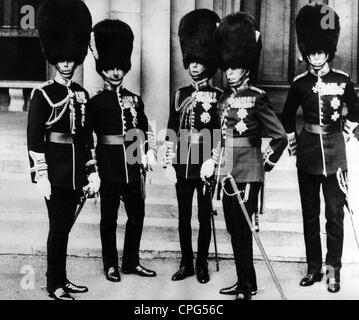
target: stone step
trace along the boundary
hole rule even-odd
[[[48,222],[46,214],[38,214],[26,215],[13,213],[6,216],[0,215],[0,238],[1,240],[0,253],[18,253],[12,251],[15,247],[20,249],[22,244],[27,243],[23,249],[25,253],[29,253],[29,249],[41,251],[46,242],[46,237],[48,230]],[[304,259],[304,243],[301,223],[283,223],[262,221],[260,237],[265,248],[270,248],[270,255],[276,259]],[[177,220],[173,219],[155,218],[145,218],[144,227],[142,238],[144,243],[140,248],[145,251],[159,251],[163,253],[174,250],[179,252]],[[99,216],[89,215],[84,213],[78,219],[71,233],[70,250],[75,249],[76,255],[95,255],[100,245]],[[348,216],[345,220],[345,255],[348,262],[356,260],[359,255]],[[231,255],[230,240],[224,221],[216,221],[217,239],[220,254]],[[119,243],[123,241],[126,218],[124,214],[120,214],[117,233]],[[195,250],[198,234],[198,223],[192,221],[192,237]],[[325,235],[324,220],[321,224],[323,248],[325,248]],[[84,238],[89,242],[81,250],[81,244],[84,244]],[[118,248],[123,248],[121,243]],[[211,250],[213,254],[213,244]]]
[[[289,190],[267,190],[265,196],[265,201],[264,214],[260,216],[260,220],[276,222],[287,222],[301,221],[301,210],[298,192],[293,192]],[[22,213],[25,215],[30,215],[42,212],[46,212],[45,202],[38,196],[33,185],[17,194],[15,186],[9,183],[0,187],[0,200],[3,204],[0,208],[0,215],[7,215],[13,213]],[[177,218],[178,214],[178,206],[174,188],[166,188],[167,195],[162,194],[158,195],[156,191],[157,187],[149,186],[147,190],[146,205],[146,217],[173,218]],[[100,205],[100,198],[96,199],[88,199],[83,211],[87,214],[99,215]],[[214,206],[218,213],[217,219],[223,220],[223,213],[221,201],[214,201]],[[193,215],[196,216],[197,208],[197,199],[194,195],[193,204]],[[123,210],[123,205],[120,206]]]
[[[41,230],[43,232],[14,234],[16,233],[0,233],[0,253],[5,254],[46,254],[46,244],[47,230]],[[296,261],[305,262],[305,253],[303,237],[298,233],[294,238],[293,234],[284,236],[283,234],[276,244],[269,240],[267,232],[260,232],[260,237],[261,241],[270,260],[275,261]],[[158,237],[158,233],[152,234],[146,227],[142,236],[141,247],[141,257],[176,257],[180,256],[180,248],[178,241],[169,241],[167,237],[164,239]],[[70,237],[68,250],[68,254],[78,256],[101,257],[101,244],[98,231],[98,237],[91,236],[90,238],[79,237],[78,225],[72,231]],[[343,263],[359,263],[359,252],[355,245],[352,237],[350,233],[346,232],[346,238],[344,243],[343,258]],[[218,247],[219,257],[223,259],[229,258],[233,258],[230,241],[222,242],[218,241]],[[123,232],[117,232],[117,244],[120,256],[122,252],[123,238]],[[262,260],[263,258],[255,242],[254,243],[254,258]],[[197,233],[193,233],[192,244],[195,253],[197,248],[196,239]],[[326,253],[325,234],[322,234],[322,240],[323,252]],[[210,248],[210,258],[214,258],[214,247],[212,240]]]

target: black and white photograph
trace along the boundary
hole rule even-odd
[[[158,318],[208,316],[220,319],[229,305],[238,304],[241,300],[264,301],[300,300],[307,301],[359,300],[359,2],[352,0],[0,0],[0,300],[105,300],[131,302],[128,319],[150,316]]]

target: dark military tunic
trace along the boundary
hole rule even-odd
[[[91,148],[92,141],[91,134],[86,127],[86,123],[88,119],[87,108],[88,94],[85,89],[75,82],[70,82],[69,87],[54,80],[47,82],[41,87],[34,90],[29,110],[27,131],[28,143],[28,150],[38,153],[44,153],[48,167],[48,176],[51,186],[78,189],[87,184],[87,175],[96,170],[92,159]],[[50,136],[52,133],[69,135],[73,138],[73,143],[61,143],[51,142]],[[34,160],[30,159],[31,168]],[[86,164],[92,164],[86,168]],[[32,176],[34,182],[35,175]]]
[[[287,145],[287,140],[285,131],[273,110],[265,92],[252,86],[245,85],[235,91],[229,88],[225,91],[220,102],[220,117],[224,150],[222,154],[224,161],[224,168],[221,168],[220,174],[226,175],[229,171],[237,183],[259,182],[263,182],[264,176],[263,156],[261,150],[261,137],[264,136],[272,138],[266,151],[264,157],[265,164],[270,170],[276,164]]]
[[[302,170],[311,174],[328,176],[336,173],[339,167],[343,170],[347,170],[345,143],[341,128],[342,112],[344,104],[348,107],[348,120],[355,122],[359,122],[359,99],[355,92],[353,83],[350,79],[348,75],[341,71],[326,67],[320,71],[318,76],[308,71],[297,77],[292,83],[285,106],[283,110],[283,123],[285,128],[288,133],[296,132],[295,116],[300,105],[303,110],[305,124],[306,123],[328,128],[329,132],[325,134],[318,134],[311,132],[304,128],[301,133],[298,140],[297,161],[297,167]]]
[[[127,183],[139,180],[141,176],[141,154],[138,152],[140,144],[146,140],[146,136],[148,129],[148,121],[144,111],[144,105],[142,99],[138,96],[123,88],[118,87],[116,91],[105,89],[90,99],[90,104],[92,123],[91,125],[97,136],[96,154],[99,170],[100,179],[107,182],[120,183]],[[111,145],[101,143],[101,137],[107,135],[116,135],[123,136],[125,140],[125,144]]]
[[[213,144],[213,129],[218,129],[218,102],[222,91],[209,85],[207,81],[204,81],[199,84],[193,83],[192,85],[179,89],[176,93],[170,109],[170,114],[168,124],[168,128],[174,131],[178,136],[176,159],[174,159],[174,167],[178,177],[189,179],[199,179],[201,166],[203,162],[211,157],[211,152]],[[199,132],[201,136],[198,142],[198,135],[195,142],[192,137],[198,133]],[[208,144],[204,148],[204,143]]]

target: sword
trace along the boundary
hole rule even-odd
[[[214,216],[217,216],[217,212],[213,207],[213,182],[216,183],[215,180],[206,180],[205,185],[205,193],[209,195],[210,211],[212,228],[214,245],[215,253],[216,267],[217,273],[219,270],[219,265],[218,256],[217,243],[216,234],[215,221]]]
[[[346,203],[345,204],[345,208],[348,213],[350,217],[356,244],[359,251],[359,243],[356,230],[355,225],[353,218],[354,213],[352,209],[351,209],[349,205],[348,190],[348,184],[347,173],[345,172],[340,168],[338,168],[337,174],[337,178],[339,186],[341,190],[344,194]]]
[[[247,210],[244,204],[244,202],[237,187],[236,183],[232,175],[228,174],[226,178],[223,181],[223,189],[226,194],[231,197],[236,196],[246,220],[255,240],[262,255],[264,259],[266,265],[278,290],[283,301],[287,299],[278,279],[270,262],[263,246],[260,239],[258,234],[253,226]],[[234,192],[233,194],[229,194],[225,189],[225,185],[224,184],[226,180],[229,180],[231,186]]]
[[[74,218],[72,225],[72,227],[75,223],[79,215],[83,208],[86,201],[90,195],[91,193],[89,188],[84,191],[84,195],[81,198],[77,209],[75,213]]]

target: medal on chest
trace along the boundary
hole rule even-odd
[[[344,95],[345,89],[345,83],[324,83],[320,77],[317,82],[313,88],[313,92],[319,95],[320,101],[319,100],[320,106],[320,118],[322,122],[324,119],[323,103],[323,99],[331,99],[327,102],[330,109],[330,121],[337,122],[341,117],[340,113],[341,101],[339,97],[340,96]],[[332,98],[329,96],[333,96]]]
[[[209,123],[211,120],[211,115],[209,111],[213,108],[213,104],[217,103],[217,100],[216,95],[214,92],[210,92],[200,91],[195,93],[194,100],[196,107],[198,103],[200,105],[201,105],[204,110],[205,111],[201,113],[200,117],[200,121],[205,124]]]
[[[228,115],[228,111],[231,109],[235,109],[236,111],[235,116],[236,114],[237,122],[235,126],[236,131],[238,131],[240,135],[244,134],[248,129],[247,125],[245,122],[246,117],[247,119],[249,112],[247,111],[255,106],[255,97],[237,97],[231,96],[228,100],[228,106],[226,112],[226,116]]]

